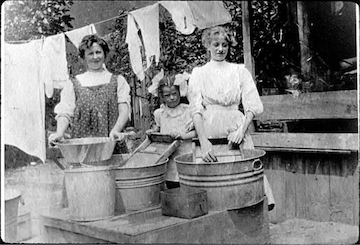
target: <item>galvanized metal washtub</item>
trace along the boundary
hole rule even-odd
[[[260,158],[265,155],[265,151],[257,149],[243,149],[244,156],[233,161],[222,161],[209,163],[207,162],[196,163],[193,159],[193,153],[184,154],[176,157],[175,160],[179,174],[180,184],[181,188],[196,189],[206,190],[208,199],[209,210],[214,210],[218,211],[225,210],[236,209],[254,205],[260,202],[264,199],[264,169]]]
[[[77,221],[92,221],[104,219],[112,217],[115,215],[115,174],[113,166],[97,166],[85,167],[81,166],[81,167],[70,168],[65,170],[65,183],[69,206],[69,219]]]
[[[14,243],[18,242],[17,238],[18,222],[18,210],[19,202],[23,204],[24,206],[24,201],[22,198],[20,191],[15,189],[5,187],[5,196],[4,194],[5,200],[5,234],[4,241],[10,243]]]
[[[132,156],[130,160],[126,161],[129,157],[129,154],[115,154],[108,162],[112,165],[117,165],[115,169],[115,174],[116,192],[115,197],[116,201],[115,210],[118,213],[123,213],[140,210],[160,205],[161,203],[161,191],[164,190],[164,181],[168,159],[155,163],[159,156],[159,154],[154,153],[152,154],[139,152]]]
[[[67,139],[60,142],[53,143],[59,147],[67,163],[84,163],[88,165],[99,166],[103,165],[107,165],[105,161],[109,159],[112,155],[117,141],[113,140],[108,137],[90,137],[86,138],[79,138]]]

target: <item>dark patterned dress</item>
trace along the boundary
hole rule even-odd
[[[94,86],[84,87],[76,78],[72,78],[71,80],[73,84],[75,95],[75,108],[73,122],[71,126],[71,134],[73,138],[98,137],[108,137],[110,132],[116,123],[119,115],[118,107],[117,88],[117,83],[118,75],[112,75],[109,83]],[[122,153],[127,152],[124,148],[124,142],[120,143],[118,142],[113,153]]]

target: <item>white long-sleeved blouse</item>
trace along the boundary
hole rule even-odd
[[[255,115],[262,113],[263,109],[263,105],[253,79],[249,71],[245,68],[244,64],[240,64],[230,63],[225,61],[219,62],[212,60],[203,66],[194,68],[189,81],[188,98],[192,115],[199,113],[203,115],[206,130],[209,137],[223,136],[240,127],[244,120],[244,116],[238,109],[239,104],[242,103],[245,111],[250,111]]]
[[[65,116],[70,120],[74,116],[75,104],[75,94],[73,84],[69,79],[64,85],[61,94],[60,102],[55,106],[54,111],[56,115],[56,119],[60,116]],[[107,69],[103,69],[102,72],[86,72],[75,76],[82,86],[87,87],[96,86],[109,83],[111,79],[112,74]],[[123,103],[127,104],[130,110],[130,100],[131,102],[130,93],[130,87],[124,77],[120,75],[118,75],[117,93],[118,103]]]
[[[193,69],[189,82],[189,87],[188,98],[191,106],[192,114],[201,113],[204,107],[211,105],[229,106],[237,108],[241,101],[245,111],[250,111],[254,113],[254,115],[260,114],[263,110],[263,105],[252,77],[250,73],[243,64],[238,64],[230,63],[225,61],[219,62],[211,60],[211,61],[201,67],[197,67]]]

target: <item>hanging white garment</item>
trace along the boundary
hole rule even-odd
[[[62,32],[61,34],[50,36],[45,38],[42,50],[41,59],[40,74],[41,80],[45,85],[45,93],[48,98],[52,97],[54,88],[60,89],[64,86],[61,85],[69,79],[66,56],[66,49],[65,36]]]
[[[45,106],[44,85],[39,78],[39,70],[42,45],[42,40],[37,40],[24,44],[4,44],[5,61],[4,70],[4,90],[2,94],[2,99],[4,106],[3,120],[4,134],[4,144],[12,145],[17,147],[28,154],[38,157],[44,162],[46,157],[45,132]]]
[[[78,48],[83,37],[87,35],[96,34],[96,30],[94,24],[91,24],[84,27],[65,32],[66,35],[74,45]]]
[[[145,77],[143,65],[141,53],[141,49],[142,45],[139,37],[137,31],[138,33],[138,27],[137,29],[136,24],[133,16],[131,12],[128,14],[127,25],[127,29],[126,42],[128,45],[130,60],[133,71],[140,81],[144,80]]]
[[[232,19],[230,14],[225,8],[222,1],[187,1],[188,4],[192,12],[194,19],[194,23],[199,29],[203,29],[219,25],[225,24],[231,22]]]
[[[152,61],[152,56],[155,56],[156,65],[159,61],[160,53],[160,48],[159,25],[159,4],[157,3],[132,12],[131,13],[136,21],[140,29],[144,45],[146,57],[147,67],[148,69],[151,65]]]
[[[194,20],[191,10],[187,2],[188,1],[159,1],[159,2],[162,6],[168,10],[172,17],[172,19],[176,27],[176,30],[183,34],[188,35],[189,35],[194,32],[195,29]]]

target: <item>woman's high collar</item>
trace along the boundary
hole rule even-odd
[[[209,63],[209,67],[210,66],[213,68],[221,68],[225,67],[228,63],[228,62],[224,60],[225,61],[219,61],[211,60],[207,63]]]

